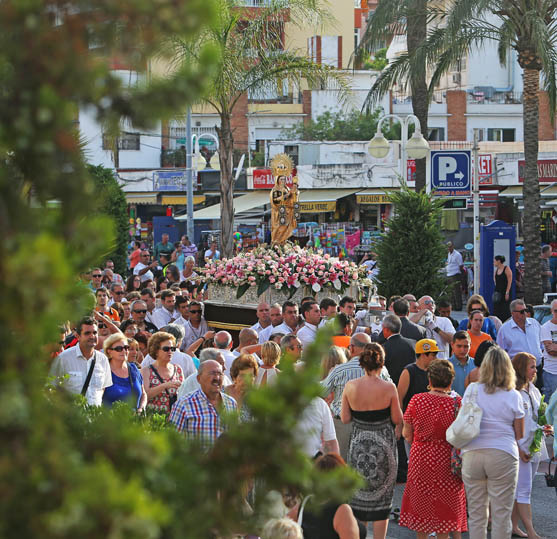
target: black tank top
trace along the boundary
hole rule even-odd
[[[407,366],[406,369],[408,371],[410,380],[409,383],[408,390],[403,400],[403,411],[405,411],[410,400],[415,394],[428,392],[427,387],[429,383],[426,371],[420,368],[417,364],[414,363]]]
[[[335,514],[339,507],[339,503],[328,503],[310,512],[306,506],[303,513],[302,526],[304,539],[339,539],[339,536],[334,529],[333,523]],[[367,535],[367,531],[361,522],[357,521],[359,530],[360,539],[364,539]]]
[[[504,296],[506,292],[508,281],[507,276],[505,272],[507,266],[504,266],[501,274],[495,273],[495,290],[499,292]]]
[[[386,419],[390,417],[390,406],[384,409],[376,410],[361,411],[351,410],[353,419],[356,419],[367,422],[372,422],[381,421]]]

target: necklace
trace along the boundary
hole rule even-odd
[[[450,395],[452,391],[449,389],[450,390],[446,390],[435,388],[430,387],[432,386],[428,386],[428,388],[431,393],[435,393],[447,395]]]

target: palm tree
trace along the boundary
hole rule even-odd
[[[557,57],[555,46],[557,39],[557,3],[553,0],[459,0],[452,4],[444,17],[446,24],[444,28],[437,28],[431,31],[426,43],[414,54],[434,69],[430,84],[430,89],[436,85],[452,64],[474,47],[481,46],[485,41],[492,40],[498,42],[499,61],[504,65],[511,47],[516,51],[519,65],[523,68],[523,117],[525,172],[523,188],[524,208],[523,229],[525,265],[525,298],[528,303],[540,303],[542,299],[540,252],[540,195],[537,165],[539,142],[538,132],[540,79],[543,75],[544,88],[548,93],[551,113],[554,114],[557,101],[556,71]]]
[[[407,34],[407,52],[383,70],[371,89],[366,99],[364,106],[369,111],[373,109],[381,98],[392,89],[395,83],[405,85],[409,82],[412,95],[412,104],[413,112],[419,120],[422,134],[427,138],[428,132],[428,108],[431,97],[428,91],[426,76],[426,64],[424,58],[412,56],[414,52],[427,40],[427,23],[430,17],[430,11],[427,0],[381,0],[369,22],[364,35],[361,40],[359,53],[373,51],[384,44],[394,34]],[[426,159],[416,160],[416,191],[424,190],[426,183]]]
[[[216,0],[218,14],[213,22],[201,30],[198,38],[194,41],[174,37],[172,41],[176,65],[181,66],[203,62],[202,52],[209,47],[219,54],[218,65],[214,72],[211,87],[201,100],[218,113],[221,122],[217,127],[221,176],[221,236],[223,256],[230,257],[233,252],[233,222],[234,218],[233,199],[234,186],[233,177],[233,155],[234,137],[231,121],[234,109],[240,98],[247,93],[255,97],[274,87],[280,94],[286,85],[292,90],[301,88],[303,82],[311,88],[318,87],[334,82],[341,91],[340,95],[346,95],[346,81],[342,73],[328,66],[315,64],[303,52],[283,49],[285,24],[304,29],[331,19],[315,0],[269,0],[261,3],[263,7],[251,8],[240,7],[238,0]]]

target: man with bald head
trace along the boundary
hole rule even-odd
[[[230,367],[232,363],[236,357],[231,350],[233,345],[233,341],[232,337],[230,333],[226,331],[220,331],[215,334],[214,339],[214,344],[215,348],[219,350],[222,354],[225,361],[224,374],[229,375],[230,371]]]
[[[252,349],[242,350],[246,347],[253,347],[253,349],[259,349],[260,347],[258,344],[258,335],[256,331],[251,328],[243,328],[240,332],[238,338],[239,343],[238,346],[232,353],[234,357],[238,357],[242,353],[248,353],[254,356],[257,360],[259,359]]]
[[[340,419],[340,413],[342,402],[342,396],[346,383],[351,380],[364,376],[365,372],[359,363],[359,356],[364,350],[366,345],[372,342],[368,334],[360,332],[355,334],[351,338],[349,348],[350,359],[345,363],[340,364],[336,366],[331,370],[326,379],[321,382],[325,389],[325,396],[333,395],[333,399],[330,405],[333,417],[337,439],[340,447],[340,455],[346,460],[350,435],[352,428],[350,423],[344,425]],[[379,377],[390,382],[391,380],[388,372],[384,366]]]
[[[257,332],[258,336],[263,330],[271,325],[270,309],[270,305],[266,302],[262,302],[258,305],[256,313],[258,320],[258,322],[249,328]]]
[[[220,435],[225,431],[220,416],[221,411],[232,411],[237,410],[237,402],[222,391],[224,375],[222,365],[215,360],[209,359],[200,364],[197,379],[201,388],[179,399],[172,408],[169,418],[169,422],[173,423],[178,431],[184,433],[187,438],[198,441],[204,450],[210,450]]]

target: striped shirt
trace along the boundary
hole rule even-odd
[[[345,385],[348,381],[359,378],[365,375],[365,371],[359,364],[359,357],[357,356],[344,363],[338,365],[331,370],[326,379],[321,382],[326,389],[326,394],[334,393],[334,398],[330,406],[334,417],[338,418],[340,414],[342,402],[342,396]],[[385,367],[383,367],[380,376],[383,380],[392,381]]]
[[[169,418],[169,422],[173,423],[179,432],[183,432],[187,438],[199,440],[204,450],[208,450],[213,446],[217,438],[223,433],[224,429],[218,411],[210,402],[202,389],[198,390],[177,401],[173,407]],[[232,398],[221,391],[222,405],[225,411],[233,411],[237,410],[237,402]]]

